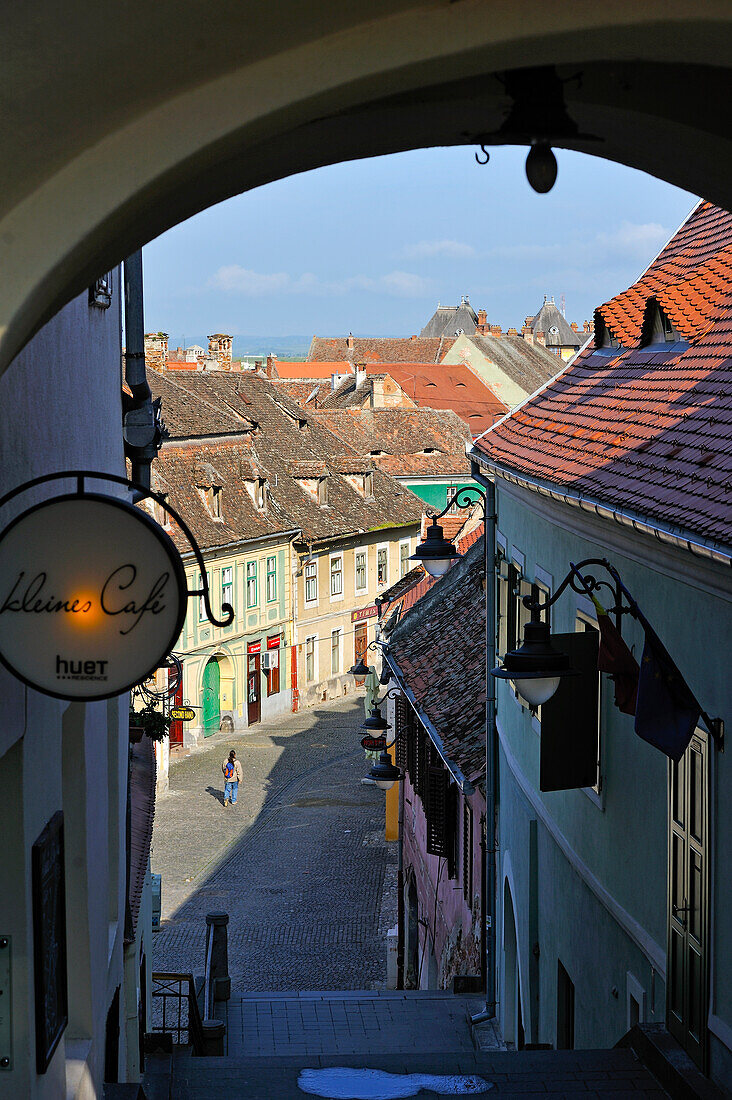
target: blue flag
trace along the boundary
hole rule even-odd
[[[702,709],[673,660],[652,628],[642,614],[637,614],[645,633],[645,642],[640,668],[635,716],[635,731],[640,737],[656,747],[677,763],[682,757],[690,741],[702,713]]]

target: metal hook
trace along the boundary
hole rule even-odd
[[[485,145],[481,144],[480,149],[484,155],[485,159],[481,160],[477,152],[474,154],[476,162],[480,165],[484,165],[487,164],[490,158],[490,155],[486,149]]]

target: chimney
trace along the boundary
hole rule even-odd
[[[415,341],[417,338],[416,334],[412,335],[411,334],[410,339],[411,341]]]
[[[476,329],[477,333],[482,335],[486,333],[487,318],[487,314],[486,310],[482,309],[478,311],[478,319]]]
[[[500,325],[490,325],[490,334],[495,337],[500,337],[502,334],[502,329]]]
[[[536,342],[546,347],[546,335],[544,332],[538,331],[535,335]]]
[[[279,377],[276,364],[277,356],[271,353],[267,355],[265,372],[265,376],[270,379]]]
[[[532,316],[529,316],[525,318],[525,327],[530,327],[534,319]]]
[[[585,321],[583,324],[583,333],[589,333],[593,331],[593,327],[590,321]]]
[[[164,370],[167,366],[168,354],[168,334],[162,332],[146,334],[144,340],[146,366],[158,371]]]
[[[517,329],[515,328],[509,328],[507,331],[507,335],[510,336],[517,336],[518,334]]]
[[[346,341],[348,350],[353,350],[354,346],[354,341],[353,334],[349,333]]]
[[[208,336],[209,346],[209,358],[216,360],[219,369],[226,370],[230,370],[232,361],[232,336],[225,334],[214,334]]]
[[[578,331],[578,325],[575,321],[571,323],[571,328],[573,332],[577,333]]]
[[[521,335],[526,342],[532,345],[534,339],[532,330],[530,325],[525,325],[522,329]]]

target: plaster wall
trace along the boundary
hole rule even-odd
[[[525,922],[529,900],[524,871],[529,820],[539,818],[539,922],[541,958],[541,1034],[549,1042],[555,1034],[557,956],[576,983],[578,1045],[604,1045],[618,1038],[623,1026],[624,972],[631,972],[646,991],[656,1019],[663,1019],[666,939],[667,827],[667,757],[635,735],[632,717],[621,714],[612,703],[612,685],[603,677],[601,712],[602,789],[539,793],[540,725],[516,699],[507,681],[497,683],[497,709],[501,754],[500,849],[509,853],[517,880],[515,903],[522,958],[530,958]],[[728,672],[732,638],[732,585],[725,569],[583,513],[497,481],[499,540],[528,580],[542,580],[554,590],[564,577],[570,561],[607,556],[617,568],[707,712],[730,720],[732,697]],[[727,902],[726,854],[732,834],[732,811],[724,798],[712,796],[711,860],[713,985],[710,1008],[713,1062],[721,1062],[732,1013],[732,919]],[[552,632],[574,631],[577,612],[592,613],[592,604],[568,588],[552,609]],[[732,769],[728,756],[711,749],[713,792],[728,790]],[[643,642],[642,628],[626,616],[622,634],[639,659]],[[608,991],[618,988],[618,1002]]]
[[[2,669],[0,673],[0,789],[3,807],[3,850],[0,859],[0,932],[12,938],[11,1069],[0,1071],[0,1096],[41,1100],[101,1094],[107,1010],[115,989],[124,985],[123,946],[125,879],[125,814],[127,778],[126,699],[72,704],[35,693]],[[0,380],[0,492],[42,474],[75,467],[124,474],[121,428],[120,369],[121,340],[119,271],[114,271],[112,306],[106,311],[89,306],[86,292],[74,301],[36,336]],[[69,1022],[45,1074],[36,1074],[31,873],[31,847],[57,809],[64,812]],[[30,504],[60,491],[45,485],[4,510],[2,524]],[[120,1045],[120,1080],[128,1075],[128,1051],[123,1034]]]
[[[503,372],[490,358],[483,354],[464,333],[457,338],[452,346],[442,359],[442,364],[465,364],[482,380],[509,409],[514,408],[528,396],[528,392],[523,389]],[[502,338],[495,337],[497,344]]]

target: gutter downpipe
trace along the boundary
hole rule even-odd
[[[151,482],[150,467],[159,450],[162,435],[158,422],[159,403],[152,400],[152,394],[147,381],[145,362],[142,265],[142,250],[137,250],[123,262],[125,338],[125,380],[131,392],[131,397],[123,393],[123,434],[125,454],[130,459],[132,480],[149,489]]]
[[[485,489],[485,673],[486,695],[486,758],[485,795],[486,799],[484,920],[485,950],[485,1010],[471,1017],[471,1025],[495,1018],[497,1005],[496,982],[497,949],[496,863],[499,795],[498,788],[496,710],[495,681],[491,673],[496,663],[496,584],[495,559],[496,505],[495,484],[483,475],[476,463],[472,462],[472,476]]]

